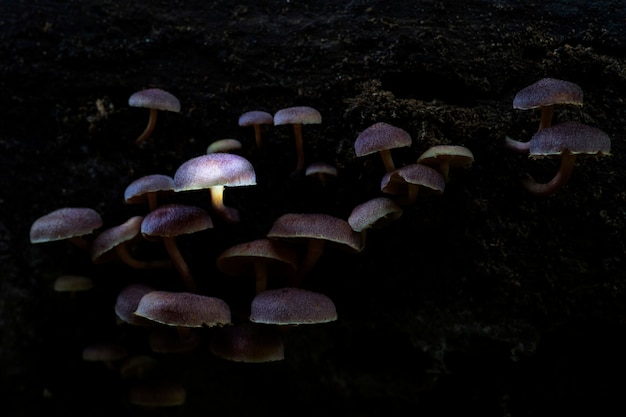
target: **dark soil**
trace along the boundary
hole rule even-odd
[[[4,1],[0,18],[0,287],[0,324],[3,415],[28,416],[47,414],[103,416],[118,413],[184,416],[303,415],[387,416],[411,413],[420,416],[475,415],[489,416],[608,415],[608,410],[623,412],[626,315],[626,174],[625,167],[626,7],[622,1],[313,1],[114,2],[116,1]],[[203,293],[224,297],[235,309],[248,305],[251,295],[242,283],[222,275],[215,267],[215,257],[233,244],[264,237],[278,215],[293,212],[320,212],[346,219],[355,205],[382,194],[379,185],[384,169],[378,156],[355,157],[353,142],[362,130],[380,120],[402,128],[414,138],[411,146],[393,153],[398,166],[409,164],[433,144],[465,145],[476,157],[470,169],[454,170],[442,196],[421,196],[395,223],[369,234],[366,248],[358,255],[328,249],[303,286],[330,296],[336,305],[340,319],[324,325],[300,326],[285,335],[285,361],[262,364],[233,363],[214,357],[204,344],[190,354],[157,354],[158,372],[183,384],[187,391],[186,405],[147,411],[127,403],[127,388],[134,382],[103,366],[82,361],[84,346],[101,341],[120,341],[134,354],[150,354],[143,332],[117,323],[112,307],[119,291],[128,283],[141,282],[180,291],[175,272],[136,271],[116,263],[94,265],[86,255],[66,241],[31,245],[28,230],[36,218],[60,207],[91,207],[99,212],[108,228],[145,209],[123,203],[124,188],[135,179],[151,173],[173,175],[180,163],[204,153],[208,144],[220,138],[238,138],[257,175],[257,186],[226,190],[227,203],[241,211],[242,222],[233,226],[215,219],[215,228],[180,240]],[[557,171],[558,160],[533,160],[502,148],[505,135],[527,141],[537,128],[538,112],[512,109],[514,93],[544,76],[577,82],[586,94],[584,107],[557,106],[554,121],[576,120],[603,130],[613,139],[611,157],[579,158],[569,183],[552,197],[531,196],[518,182],[525,172],[545,182]],[[324,187],[311,178],[291,174],[296,162],[292,128],[278,125],[264,130],[265,147],[256,149],[251,129],[238,127],[238,116],[248,110],[275,111],[299,104],[319,109],[324,122],[304,127],[306,160],[336,164],[340,176]],[[133,143],[146,124],[148,111],[127,106],[132,92],[157,86],[178,96],[183,107],[180,113],[161,112],[153,135],[141,149]],[[52,290],[53,279],[66,273],[93,277],[96,288],[71,298]],[[174,195],[174,200],[210,209],[207,192]],[[150,256],[164,255],[155,245]]]

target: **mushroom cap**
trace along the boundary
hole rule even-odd
[[[148,326],[154,324],[153,322],[138,316],[134,314],[142,297],[148,293],[157,290],[154,288],[144,284],[134,283],[128,285],[121,290],[116,299],[114,310],[117,317],[124,322],[132,325],[143,326]]]
[[[185,191],[203,189],[216,186],[247,186],[256,184],[256,175],[252,164],[246,159],[236,154],[224,153],[213,153],[193,158],[183,163],[177,170],[174,177],[175,191]]]
[[[472,152],[466,147],[454,145],[433,145],[418,157],[417,162],[424,165],[433,166],[437,165],[444,160],[448,161],[451,167],[469,167],[474,161],[474,157]]]
[[[273,118],[274,125],[299,124],[320,124],[322,121],[322,117],[319,111],[309,106],[295,106],[278,110],[274,115]]]
[[[61,275],[55,279],[53,287],[55,291],[60,292],[69,292],[84,291],[92,289],[94,285],[93,279],[84,276],[74,275]]]
[[[187,292],[153,291],[144,295],[141,299],[134,314],[165,325],[183,327],[209,327],[225,325],[231,323],[231,314],[229,306],[221,299]]]
[[[243,113],[239,118],[238,122],[239,126],[248,126],[264,124],[271,125],[274,123],[274,119],[271,113],[263,111],[254,110]]]
[[[289,246],[284,245],[279,242],[268,239],[258,239],[232,246],[221,253],[216,260],[216,264],[219,270],[229,275],[240,276],[254,276],[254,262],[264,262],[272,266],[274,274],[286,275],[295,271],[298,265],[299,255],[295,249]]]
[[[321,174],[319,175],[327,175],[335,177],[338,175],[338,171],[337,167],[325,162],[315,162],[308,165],[305,170],[305,175],[308,176]]]
[[[354,231],[359,232],[371,228],[380,228],[397,219],[402,215],[403,211],[399,205],[388,197],[376,197],[354,207],[348,219],[348,222]]]
[[[30,229],[30,239],[31,243],[40,243],[66,239],[89,234],[103,225],[102,217],[94,210],[90,208],[79,208],[70,207],[58,209],[35,220]]]
[[[284,344],[282,339],[275,328],[250,322],[244,322],[235,325],[220,328],[213,336],[210,342],[210,349],[213,354],[223,359],[239,362],[256,363],[276,361],[284,359]]]
[[[558,156],[566,152],[573,154],[606,155],[610,155],[611,145],[611,141],[608,135],[600,129],[577,122],[573,121],[567,121],[541,130],[532,137],[529,143],[529,156],[536,158],[554,156]]]
[[[179,204],[166,204],[154,210],[145,216],[141,224],[141,232],[144,236],[153,237],[173,237],[181,235],[194,233],[214,227],[209,213],[205,210],[199,207]]]
[[[131,404],[150,408],[155,407],[177,406],[185,404],[186,400],[186,391],[184,387],[177,383],[166,381],[154,380],[156,381],[143,381],[135,384],[129,388],[128,399]]]
[[[128,102],[129,106],[136,107],[152,108],[155,109],[176,112],[180,112],[181,105],[179,100],[173,94],[158,88],[150,88],[133,93],[129,98]]]
[[[551,78],[543,78],[519,91],[515,96],[513,102],[513,108],[523,110],[552,105],[557,104],[564,104],[583,105],[583,92],[580,86],[572,82]]]
[[[331,299],[327,296],[323,294],[299,288],[286,287],[278,289],[264,291],[256,295],[252,302],[250,318],[252,322],[259,323],[281,325],[290,325],[324,323],[337,320],[337,314],[335,306]]]
[[[351,228],[347,221],[327,214],[315,213],[288,213],[281,216],[275,220],[266,237],[272,239],[293,239],[298,240],[321,239],[340,246],[345,249],[357,252],[361,250],[360,239],[360,235]]]
[[[106,229],[99,234],[93,239],[90,249],[92,262],[97,262],[102,259],[102,257],[119,245],[129,241],[141,235],[141,225],[144,219],[144,216],[133,216],[125,222],[123,224]]]
[[[242,149],[242,144],[239,140],[235,139],[221,139],[213,142],[208,146],[206,152],[207,154],[225,152],[231,152],[236,151]]]
[[[412,184],[417,185],[433,194],[442,194],[445,188],[445,178],[435,169],[425,165],[416,163],[408,165],[387,173],[383,177],[381,183],[381,190],[385,193],[397,195],[406,193],[406,188],[408,184]]]
[[[360,157],[384,150],[388,150],[393,148],[406,147],[411,145],[412,139],[407,131],[384,122],[377,122],[364,130],[359,134],[354,144],[356,156]]]
[[[128,185],[124,192],[124,199],[126,203],[134,204],[146,202],[148,193],[170,193],[174,191],[174,181],[172,177],[160,174],[153,174],[138,178]]]

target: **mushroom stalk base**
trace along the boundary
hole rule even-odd
[[[157,109],[150,109],[149,118],[148,123],[145,129],[142,133],[136,140],[136,145],[142,145],[145,140],[149,137],[153,131],[156,124],[157,118]]]
[[[552,195],[562,188],[568,181],[571,176],[575,163],[576,157],[577,156],[568,152],[563,154],[560,167],[558,171],[550,181],[546,183],[538,183],[529,175],[522,180],[522,185],[530,192],[535,195],[546,196]]]

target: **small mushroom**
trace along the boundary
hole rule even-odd
[[[534,159],[543,158],[561,158],[561,163],[558,171],[552,179],[546,183],[537,183],[532,177],[528,176],[522,180],[522,185],[533,194],[547,196],[554,194],[567,183],[572,173],[577,157],[584,155],[602,156],[610,155],[611,141],[608,135],[599,129],[582,124],[578,122],[568,121],[541,130],[534,135],[529,143],[529,157]]]
[[[290,107],[279,110],[275,113],[273,119],[274,125],[285,125],[289,124],[293,125],[294,134],[296,143],[297,161],[295,172],[299,172],[303,170],[305,166],[304,145],[302,131],[302,125],[307,124],[320,124],[322,121],[322,117],[319,111],[309,106],[296,106],[294,107]]]
[[[81,208],[69,207],[58,209],[35,220],[31,226],[30,231],[30,242],[34,244],[62,240],[68,240],[73,244],[84,250],[89,250],[90,242],[83,237],[92,233],[103,225],[102,217],[94,210],[90,208]]]
[[[418,193],[431,194],[437,195],[442,194],[445,188],[445,178],[435,169],[425,165],[416,163],[399,168],[384,175],[381,182],[381,192],[393,195],[401,195],[406,198],[399,203],[409,206],[415,203]]]
[[[54,291],[59,292],[69,292],[73,298],[77,292],[87,291],[92,289],[94,287],[94,283],[92,278],[80,275],[61,275],[55,279],[53,287]]]
[[[348,218],[348,222],[353,230],[359,233],[361,237],[361,247],[365,247],[367,230],[381,228],[401,217],[403,210],[398,204],[388,197],[376,197],[354,207]]]
[[[449,172],[450,168],[468,168],[474,161],[474,157],[472,152],[467,148],[463,146],[451,145],[434,145],[421,154],[417,159],[417,163],[433,167],[439,170],[446,181],[449,181]]]
[[[204,189],[209,189],[212,207],[218,216],[229,223],[236,223],[240,221],[239,211],[235,208],[226,206],[224,202],[224,193],[225,187],[247,186],[256,185],[256,176],[254,168],[248,160],[236,154],[222,153],[212,153],[190,159],[182,164],[177,170],[174,177],[175,188],[176,192]]]
[[[156,209],[158,202],[157,200],[159,196],[164,196],[172,194],[174,191],[174,181],[172,177],[160,174],[151,174],[139,178],[135,180],[127,186],[124,192],[124,199],[127,204],[136,204],[147,203],[150,211]]]
[[[242,145],[240,141],[236,139],[221,139],[213,142],[208,146],[206,152],[207,154],[218,153],[222,152],[230,153],[238,151],[242,149]]]
[[[134,107],[139,107],[148,108],[150,112],[147,126],[140,136],[136,140],[136,145],[142,145],[144,142],[152,133],[156,124],[158,111],[169,111],[179,113],[181,108],[180,101],[175,96],[168,92],[158,88],[150,88],[133,93],[130,97],[128,101],[129,106]]]
[[[391,149],[410,146],[412,141],[409,133],[402,129],[384,122],[378,122],[363,130],[358,136],[354,145],[356,157],[362,157],[374,153],[379,153],[387,172],[391,172],[396,168],[391,153]]]
[[[161,238],[170,257],[180,275],[187,290],[193,292],[197,291],[197,286],[188,265],[180,251],[176,240],[178,236],[199,232],[213,227],[213,223],[209,213],[203,209],[198,207],[179,204],[169,204],[160,207],[146,215],[141,225],[141,233],[148,238]]]
[[[274,124],[274,120],[273,116],[269,113],[264,111],[255,110],[243,113],[239,118],[238,122],[239,126],[251,126],[254,128],[255,136],[255,142],[257,147],[262,147],[262,140],[261,125],[270,125]]]
[[[299,288],[286,287],[278,289],[267,290],[256,295],[251,304],[250,322],[278,325],[296,325],[325,323],[337,320],[336,308],[332,300],[327,295]]]

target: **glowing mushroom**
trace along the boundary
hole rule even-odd
[[[147,126],[140,136],[136,140],[136,145],[142,145],[144,142],[152,133],[156,124],[158,111],[169,111],[179,113],[181,108],[180,101],[175,96],[168,92],[158,88],[150,88],[133,93],[130,97],[128,101],[129,106],[134,107],[139,107],[148,108],[150,112]]]
[[[159,197],[169,195],[174,192],[174,180],[170,176],[159,174],[151,174],[139,178],[135,180],[127,186],[124,192],[124,199],[127,204],[136,204],[147,203],[150,211],[156,209]]]
[[[294,107],[290,107],[279,110],[275,113],[273,119],[274,125],[285,125],[289,124],[293,125],[294,134],[296,143],[297,161],[295,172],[299,172],[303,170],[305,166],[304,145],[302,131],[302,125],[309,124],[320,124],[322,121],[322,117],[319,111],[309,106],[296,106]]]

